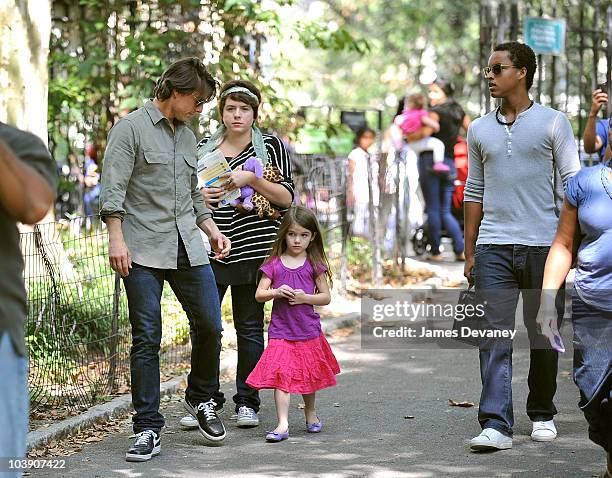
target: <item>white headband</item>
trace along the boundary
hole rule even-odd
[[[259,99],[256,94],[255,94],[247,88],[245,87],[239,86],[235,86],[228,89],[221,94],[221,98],[227,96],[232,93],[244,93],[256,100],[259,104]]]

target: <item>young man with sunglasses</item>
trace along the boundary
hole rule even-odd
[[[122,276],[127,296],[132,334],[130,360],[132,397],[134,409],[133,430],[137,438],[126,454],[127,461],[146,461],[160,453],[160,433],[165,417],[159,412],[160,396],[159,352],[162,332],[160,304],[164,282],[168,281],[187,314],[192,332],[192,357],[185,402],[198,421],[200,433],[209,440],[216,442],[225,439],[225,428],[218,416],[213,396],[218,388],[217,374],[221,347],[221,315],[216,283],[199,229],[206,233],[217,258],[228,256],[231,243],[217,228],[198,188],[196,169],[197,162],[195,134],[184,123],[201,113],[203,104],[213,98],[216,92],[216,83],[198,58],[185,58],[174,63],[162,74],[153,91],[155,98],[114,125],[109,134],[103,169],[100,214],[107,224],[109,233],[109,258],[111,267]]]
[[[527,413],[533,423],[531,438],[536,441],[552,441],[558,435],[552,418],[557,412],[553,403],[556,387],[558,353],[550,348],[537,331],[536,320],[546,257],[557,228],[559,194],[556,190],[580,169],[579,158],[570,122],[562,113],[533,102],[528,95],[536,69],[536,56],[529,46],[516,42],[508,42],[495,47],[483,72],[488,83],[490,95],[501,101],[496,109],[472,123],[468,132],[469,172],[465,193],[465,275],[487,301],[485,316],[488,328],[513,328],[519,292],[523,299],[523,320],[527,328],[531,350],[528,383]],[[478,415],[482,433],[470,441],[471,450],[494,450],[511,448],[514,422],[512,400],[512,341],[500,340],[482,342],[479,350],[482,390]]]

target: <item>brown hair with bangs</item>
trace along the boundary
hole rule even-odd
[[[169,99],[175,90],[179,93],[184,95],[196,92],[200,93],[203,99],[207,102],[215,97],[218,84],[206,68],[201,60],[196,57],[187,57],[179,60],[171,64],[162,74],[158,80],[153,90],[153,96],[161,101]]]
[[[287,248],[286,237],[290,227],[296,224],[310,231],[314,235],[307,249],[307,258],[315,271],[322,266],[326,268],[326,275],[330,288],[333,286],[333,277],[328,259],[325,253],[323,239],[320,226],[314,213],[309,209],[303,206],[298,206],[294,205],[285,213],[279,229],[269,257],[264,262],[264,264],[268,263],[275,257],[279,257],[285,253]]]
[[[258,114],[258,108],[261,101],[261,94],[258,88],[252,83],[246,80],[233,80],[225,83],[221,88],[219,96],[219,112],[221,117],[223,117],[223,111],[228,98],[247,104],[253,109],[253,115],[255,122]],[[247,89],[257,96],[258,100],[243,92],[233,92],[225,96],[222,93],[233,87],[243,87]]]

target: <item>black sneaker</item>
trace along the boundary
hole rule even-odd
[[[195,429],[199,427],[198,421],[196,417],[190,414],[185,416],[180,419],[179,424],[181,428],[187,430],[191,430]],[[223,405],[220,405],[215,402],[215,408],[217,415],[221,415],[224,411]]]
[[[152,430],[145,430],[135,435],[135,441],[126,454],[126,461],[135,462],[140,462],[149,461],[152,457],[160,454],[161,448],[160,438],[158,434]]]
[[[197,418],[199,431],[206,439],[213,441],[222,441],[226,435],[226,430],[215,409],[216,403],[212,399],[206,402],[201,402],[194,405],[189,400],[185,399],[183,403],[186,410],[193,416]]]

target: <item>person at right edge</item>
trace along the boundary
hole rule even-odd
[[[585,152],[589,154],[596,153],[602,161],[608,145],[608,133],[612,125],[610,118],[601,119],[597,120],[597,116],[602,107],[608,100],[608,96],[605,90],[600,87],[607,85],[602,85],[593,91],[591,108],[588,116],[583,135],[583,143]]]
[[[606,452],[607,466],[598,478],[612,478],[612,294],[612,240],[612,216],[611,212],[612,198],[612,130],[608,130],[607,153],[599,164],[583,169],[568,182],[558,229],[546,262],[540,308],[537,319],[542,334],[550,340],[560,336],[554,306],[557,291],[575,262],[574,286],[572,291],[573,365],[573,379],[580,392],[579,406],[588,424],[588,438]]]
[[[465,276],[485,301],[485,327],[514,329],[515,314],[520,291],[523,299],[523,320],[527,328],[530,346],[530,362],[528,380],[527,414],[533,423],[531,437],[534,441],[553,441],[558,434],[552,419],[557,412],[553,402],[558,364],[558,354],[538,332],[536,320],[546,258],[556,231],[558,220],[557,198],[561,180],[564,184],[580,169],[578,153],[569,121],[562,113],[534,102],[528,95],[536,69],[536,56],[531,48],[519,42],[501,43],[495,47],[483,72],[492,97],[501,99],[500,107],[473,122],[468,131],[469,172],[465,193]],[[488,338],[479,345],[479,354],[482,388],[478,417],[482,432],[470,441],[472,451],[511,449],[514,423],[512,396],[512,340]]]

